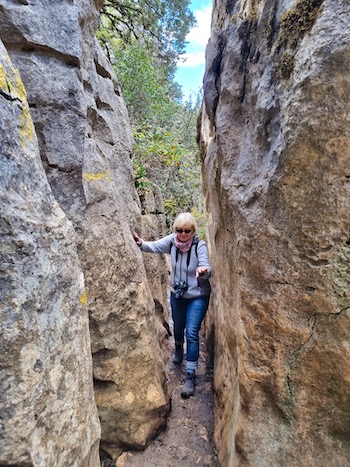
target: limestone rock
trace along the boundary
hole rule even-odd
[[[78,252],[85,278],[93,357],[96,398],[102,425],[102,448],[115,457],[126,447],[144,447],[165,422],[169,406],[164,364],[156,332],[154,302],[146,277],[141,254],[130,233],[140,222],[140,204],[134,188],[130,158],[133,150],[132,134],[125,105],[112,69],[99,47],[95,35],[98,19],[97,7],[102,3],[89,0],[80,0],[73,2],[54,2],[47,0],[17,4],[0,0],[0,33],[14,62],[19,68],[28,93],[28,99],[38,136],[41,155],[53,193],[73,225],[77,234]]]
[[[170,263],[168,255],[163,255],[143,253],[143,258],[149,285],[151,290],[155,306],[155,311],[157,327],[158,337],[163,355],[164,361],[168,360],[173,350],[168,339],[171,335],[169,324],[169,300],[168,296],[169,292]],[[166,223],[163,200],[159,187],[153,183],[149,182],[149,185],[140,197],[142,214],[141,219],[140,233],[142,237],[147,240],[155,240],[166,235],[165,227]]]
[[[215,361],[216,417],[216,438],[222,466],[285,466],[348,465],[350,456],[349,444],[350,394],[350,350],[348,339],[350,328],[350,237],[350,156],[349,107],[350,85],[350,4],[342,1],[254,2],[215,1],[204,85],[204,106],[201,130],[201,148],[204,167],[204,182],[209,213],[210,249],[214,270],[211,321],[215,323],[216,339]]]
[[[100,430],[92,384],[92,361],[83,275],[77,253],[73,228],[53,196],[40,159],[36,135],[29,111],[24,87],[17,69],[13,67],[5,48],[0,42],[0,220],[0,364],[1,368],[0,387],[0,465],[10,465],[98,467],[99,463],[98,453]]]

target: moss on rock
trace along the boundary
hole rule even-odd
[[[318,12],[324,0],[300,0],[296,3],[295,7],[287,11],[282,17],[279,28],[279,32],[276,45],[278,51],[283,47],[288,47],[294,49],[305,34],[307,32],[311,30],[317,18]]]
[[[291,54],[287,52],[285,52],[281,58],[279,62],[279,67],[277,68],[276,75],[278,79],[288,79],[292,73],[294,68],[294,54]]]
[[[295,7],[285,12],[281,20],[278,30],[278,34],[276,42],[276,50],[277,56],[279,56],[276,68],[276,76],[278,80],[288,79],[293,72],[294,66],[294,58],[297,46],[299,42],[307,32],[311,30],[316,20],[323,2],[323,0],[300,0],[296,3]],[[282,53],[281,51],[288,49]]]

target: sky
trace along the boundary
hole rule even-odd
[[[178,62],[178,69],[175,75],[175,79],[182,87],[185,102],[191,96],[194,101],[198,93],[202,86],[202,82],[205,68],[205,50],[210,34],[211,13],[212,7],[212,0],[192,0],[190,7],[197,21],[197,26],[191,29],[186,38],[187,43],[185,58],[187,60]]]

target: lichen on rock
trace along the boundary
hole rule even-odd
[[[84,275],[86,296],[81,290],[79,306],[86,305],[89,313],[91,348],[93,353],[95,390],[102,426],[102,447],[115,457],[127,446],[144,447],[164,424],[170,407],[164,361],[158,337],[155,303],[146,275],[141,254],[132,237],[132,230],[141,224],[140,202],[134,188],[131,161],[133,142],[129,118],[112,67],[103,53],[95,36],[102,1],[82,0],[71,2],[54,2],[42,0],[32,5],[1,2],[0,35],[6,45],[12,60],[20,71],[28,96],[28,101],[38,138],[41,159],[55,199],[73,225],[79,258]],[[29,138],[28,115],[23,112],[22,129],[24,140]],[[158,395],[152,398],[152,407],[147,396],[150,383]],[[131,387],[134,397],[123,398]]]
[[[95,467],[100,463],[98,453],[100,430],[92,383],[92,364],[87,309],[79,302],[84,290],[84,280],[77,252],[72,225],[54,198],[46,178],[40,158],[36,135],[29,111],[25,90],[18,71],[11,63],[4,47],[0,41],[0,165],[1,169],[0,192],[1,217],[0,224],[0,290],[1,373],[0,382],[0,410],[1,416],[0,465],[66,466]]]

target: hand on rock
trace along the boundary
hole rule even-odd
[[[133,237],[135,241],[139,247],[142,245],[142,240],[135,231],[132,232],[133,236]]]

